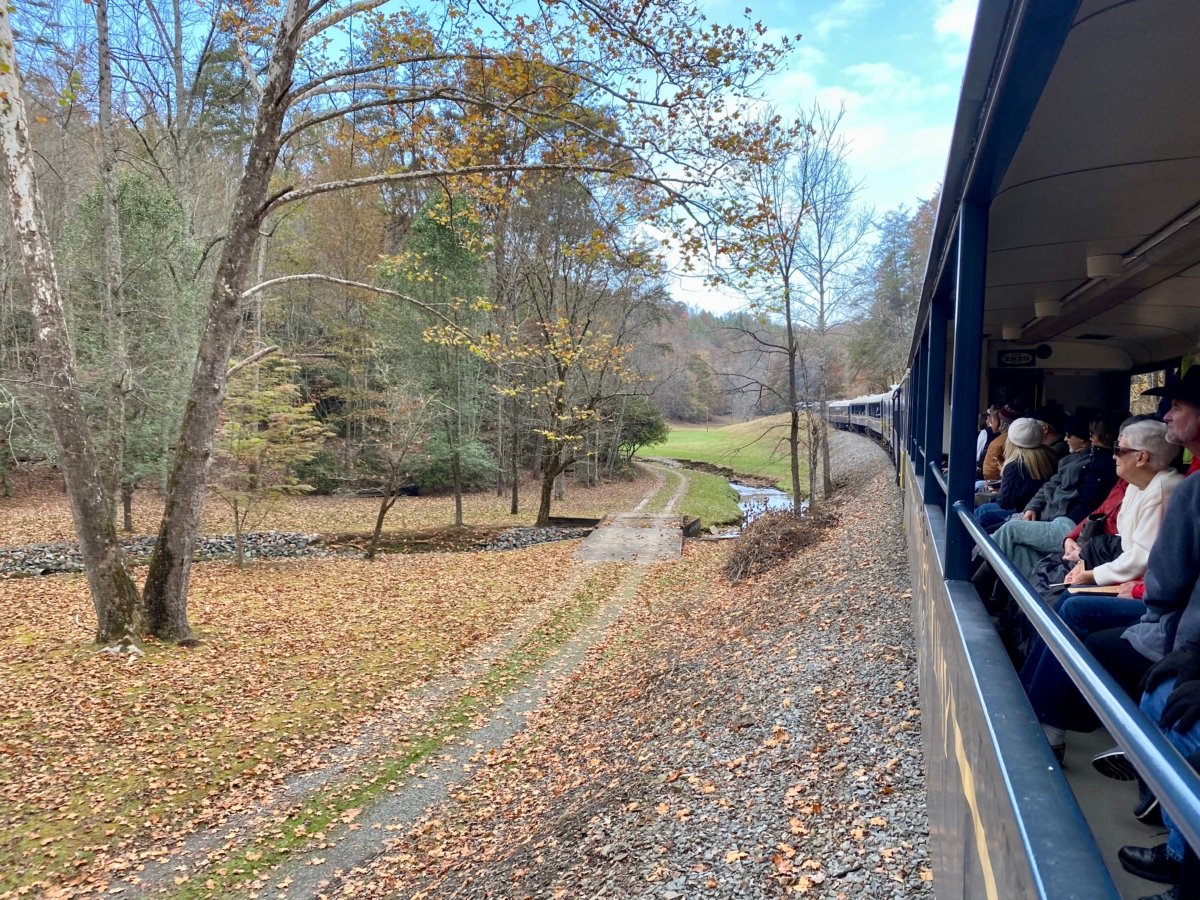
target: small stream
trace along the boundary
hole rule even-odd
[[[728,483],[739,496],[738,505],[744,515],[743,528],[767,511],[790,511],[792,507],[792,499],[789,494],[775,488],[751,486],[732,481]]]

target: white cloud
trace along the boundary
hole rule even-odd
[[[881,0],[836,0],[833,4],[815,17],[812,30],[817,39],[826,40],[834,33],[854,25],[870,11],[880,5]]]
[[[946,38],[968,42],[972,34],[979,0],[938,0],[934,22],[934,32],[940,38]]]

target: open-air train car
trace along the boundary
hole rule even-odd
[[[1072,733],[1064,765],[1057,764],[967,571],[972,549],[996,550],[971,519],[978,413],[991,402],[1017,401],[1022,406],[1126,410],[1146,378],[1173,379],[1191,361],[1200,340],[1200,8],[1191,0],[982,0],[965,76],[905,384],[900,449],[913,586],[937,897],[1138,897],[1163,889],[1123,873],[1114,855],[1120,843],[1151,845],[1163,839],[1132,818],[1133,787],[1095,778]],[[1000,571],[1006,585],[1192,844],[1200,849],[1200,784],[1195,773],[1014,571]]]

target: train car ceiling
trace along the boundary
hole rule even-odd
[[[968,195],[989,204],[984,322],[990,367],[1019,366],[1087,371],[1136,369],[1193,352],[1200,336],[1200,118],[1193,103],[1200,80],[1200,17],[1192,0],[1085,0],[1079,4],[1010,159],[1001,158],[990,178],[978,156],[991,139],[985,115],[966,126],[975,130],[974,155],[963,153],[947,174],[949,210]],[[931,292],[952,290],[955,232],[947,217],[939,216],[928,284],[922,306],[923,320]],[[983,101],[964,90],[958,131],[963,132],[963,112],[973,106],[1003,110],[1007,94],[1030,90],[1028,80],[992,70]],[[1024,5],[983,2],[981,16]],[[1028,49],[1030,58],[1049,58],[1053,48],[1042,47],[1040,57]],[[958,147],[971,142],[967,134],[957,133]]]

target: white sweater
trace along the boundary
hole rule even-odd
[[[1150,550],[1157,537],[1168,500],[1171,494],[1184,479],[1174,468],[1158,472],[1146,489],[1140,489],[1131,483],[1127,488],[1117,518],[1117,526],[1121,541],[1122,553],[1116,560],[1096,567],[1093,572],[1096,585],[1113,585],[1140,578],[1145,574]]]

